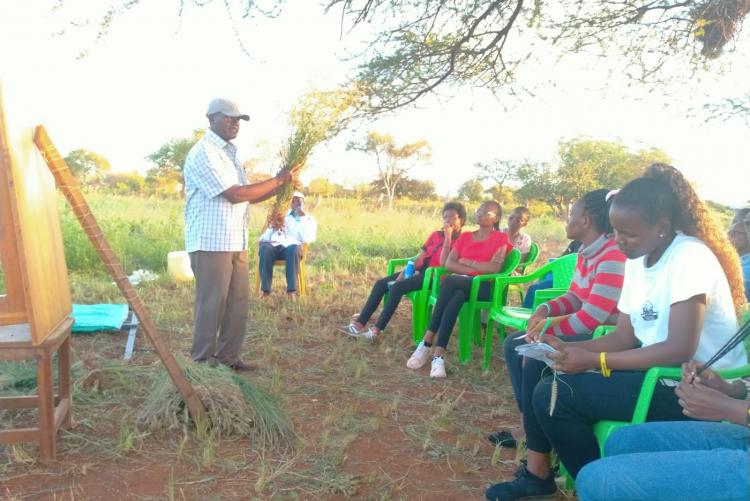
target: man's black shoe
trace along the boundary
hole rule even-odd
[[[225,364],[230,368],[236,372],[240,373],[243,372],[248,372],[256,370],[256,366],[245,362],[241,360],[239,360],[230,364]]]

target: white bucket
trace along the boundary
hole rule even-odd
[[[189,254],[185,251],[173,251],[168,253],[168,272],[172,279],[179,282],[192,281],[194,278],[190,262]]]

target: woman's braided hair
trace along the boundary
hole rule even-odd
[[[611,234],[613,230],[609,220],[609,203],[607,196],[610,190],[604,189],[598,189],[585,193],[582,198],[584,212],[593,221],[594,225],[599,232],[606,234]]]
[[[735,250],[723,231],[719,228],[710,216],[705,204],[700,200],[695,191],[679,170],[666,164],[654,164],[647,168],[642,177],[630,181],[617,195],[614,202],[617,206],[632,208],[638,211],[645,221],[653,223],[665,215],[671,222],[673,229],[701,240],[716,256],[724,272],[729,284],[737,314],[741,312],[746,302],[743,279],[739,261]]]

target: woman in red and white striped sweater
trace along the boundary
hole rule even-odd
[[[609,190],[601,189],[587,193],[573,205],[566,227],[567,238],[580,239],[583,244],[579,253],[574,275],[568,292],[557,298],[540,305],[529,320],[527,332],[534,333],[540,331],[548,317],[563,317],[560,321],[548,329],[545,333],[560,336],[580,335],[591,334],[599,325],[615,325],[618,317],[617,305],[623,285],[625,256],[619,249],[612,237],[612,229],[609,223],[606,196]]]
[[[541,376],[532,381],[525,381],[522,369],[522,358],[515,349],[519,345],[537,338],[548,317],[555,317],[558,321],[548,328],[545,334],[551,334],[575,341],[590,339],[595,328],[601,325],[615,325],[618,315],[617,304],[623,284],[625,257],[612,238],[612,229],[609,222],[607,194],[609,190],[601,189],[588,192],[572,206],[566,226],[566,238],[582,241],[572,282],[569,289],[564,295],[540,305],[529,320],[526,338],[507,337],[504,345],[505,357],[513,389],[523,422],[522,396],[524,388],[534,388]],[[515,447],[516,439],[524,435],[522,427],[514,431],[502,430],[489,435],[488,441],[506,447]]]

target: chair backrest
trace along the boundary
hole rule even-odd
[[[504,263],[502,268],[499,273],[505,274],[509,274],[513,271],[517,269],[521,260],[521,254],[519,250],[514,248],[511,252],[506,255]]]
[[[540,246],[536,243],[532,243],[530,247],[529,251],[526,255],[524,260],[519,263],[517,269],[522,274],[527,267],[535,263],[539,256],[540,250]]]
[[[553,287],[568,289],[573,277],[578,257],[578,253],[571,253],[556,259],[550,263],[550,271],[553,276]]]

